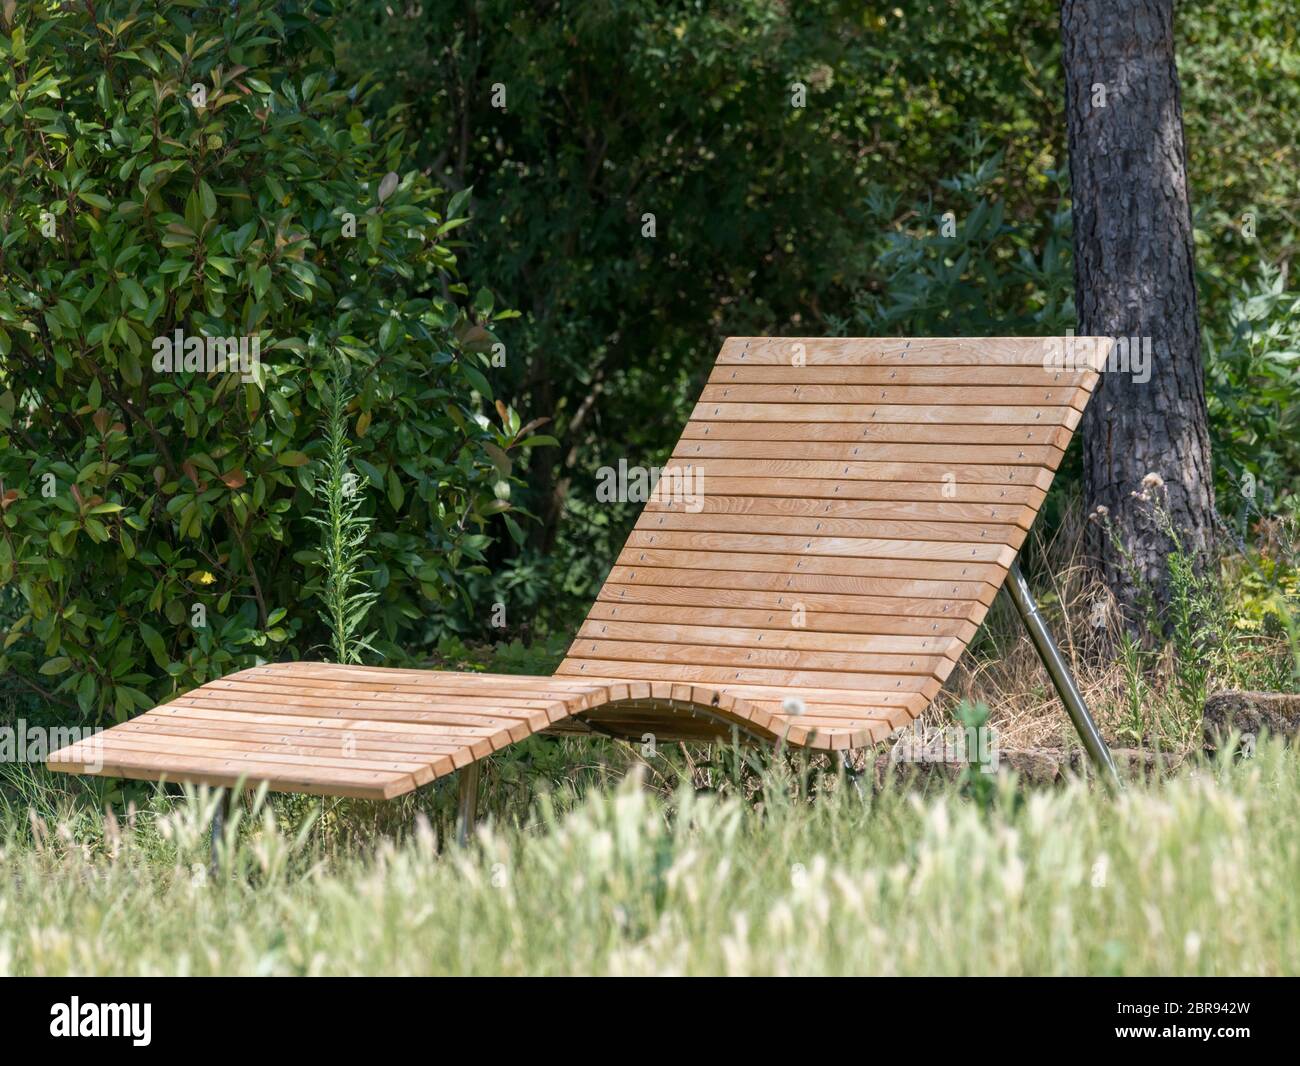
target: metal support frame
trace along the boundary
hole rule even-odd
[[[753,742],[760,745],[770,743],[768,739],[758,732],[750,728],[742,722],[738,722],[697,704],[687,703],[686,709],[692,717],[700,717],[707,721],[735,731],[747,737]],[[675,710],[678,701],[670,700],[669,702]]]
[[[220,847],[226,824],[233,810],[236,794],[234,789],[221,789],[219,793],[210,828],[210,856],[209,873],[214,878],[220,873],[221,865]]]
[[[743,723],[729,718],[699,704],[674,699],[651,698],[614,701],[596,708],[598,710],[644,704],[666,706],[675,714],[681,710],[693,717],[698,717],[729,730],[735,730],[757,745],[770,744],[770,739]],[[615,731],[598,721],[590,720],[581,711],[573,718],[598,735],[630,743],[637,743],[634,738]],[[688,737],[679,739],[692,740]]]
[[[458,775],[459,793],[457,827],[457,841],[459,845],[466,846],[473,831],[476,818],[479,777],[479,762],[475,761],[460,769]]]
[[[1122,787],[1116,764],[1090,713],[1069,666],[1052,636],[1016,560],[1011,565],[1006,586],[1036,649],[1075,727],[1090,758],[1106,786],[1113,790]]]
[[[848,784],[852,786],[859,796],[864,795],[862,780],[866,771],[860,771],[854,768],[848,750],[841,750],[836,753],[831,753],[832,760],[838,753],[839,770],[844,776]]]

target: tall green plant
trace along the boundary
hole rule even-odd
[[[347,411],[352,399],[343,370],[336,370],[329,392],[322,474],[314,487],[320,510],[309,519],[320,530],[320,561],[323,571],[318,597],[323,605],[319,615],[329,630],[334,660],[339,663],[360,663],[362,652],[373,652],[374,631],[362,636],[363,625],[378,594],[367,580],[375,571],[363,569],[366,544],[373,517],[364,516],[358,476],[352,469],[352,448],[347,435]]]

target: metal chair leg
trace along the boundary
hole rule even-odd
[[[479,781],[479,764],[476,760],[459,771],[459,792],[457,842],[462,846],[466,845],[473,831],[476,818],[478,785]]]
[[[847,782],[859,796],[865,796],[862,781],[865,771],[860,771],[854,768],[849,751],[838,751],[839,766]]]
[[[214,878],[220,873],[221,863],[220,847],[226,823],[233,809],[236,793],[230,789],[222,789],[220,793],[212,818],[210,833],[210,856],[209,873]]]
[[[1115,762],[1088,709],[1067,662],[1055,642],[1041,614],[1016,559],[1011,566],[1006,587],[1029,633],[1031,639],[1082,741],[1084,747],[1106,786],[1112,790],[1123,788]]]

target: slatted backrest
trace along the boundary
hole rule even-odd
[[[699,683],[763,694],[807,692],[823,703],[842,697],[845,708],[903,705],[917,714],[932,699],[982,620],[1031,526],[1108,354],[1109,341],[1094,338],[892,339],[733,338],[728,340],[668,464],[656,498],[647,504],[558,673],[562,675]]]

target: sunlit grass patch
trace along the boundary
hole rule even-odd
[[[761,803],[682,790],[666,797],[632,777],[616,788],[595,788],[567,811],[543,796],[525,825],[487,825],[468,850],[444,846],[424,817],[366,849],[324,847],[320,826],[267,802],[244,811],[219,878],[208,875],[208,821],[214,796],[160,797],[128,819],[50,811],[25,821],[16,805],[4,815],[0,919],[0,972],[27,974],[191,973],[291,974],[844,973],[919,974],[1275,974],[1300,972],[1300,757],[1278,744],[1264,743],[1252,759],[1186,768],[1167,782],[1137,786],[1113,801],[1081,782],[1029,793],[1003,782],[989,805],[974,804],[953,790],[927,795],[837,788],[808,799],[786,778],[769,781]]]

